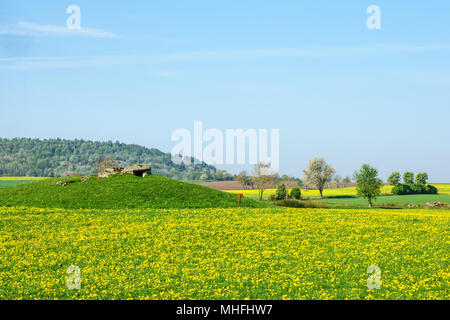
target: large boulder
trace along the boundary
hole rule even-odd
[[[98,178],[101,179],[108,178],[109,176],[122,173],[123,168],[121,167],[111,167],[113,168],[108,168],[106,169],[102,172],[98,174]]]
[[[426,203],[427,208],[428,207],[435,208],[446,208],[448,207],[447,203],[441,202],[434,202],[432,203]]]
[[[55,184],[62,186],[67,186],[72,182],[66,181],[59,181]]]
[[[126,169],[123,169],[122,173],[127,173],[132,174],[136,176],[143,177],[149,175],[151,175],[151,166],[146,164],[137,164],[124,168]]]

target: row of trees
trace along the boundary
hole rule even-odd
[[[314,158],[309,163],[307,169],[303,170],[304,176],[304,180],[292,178],[291,180],[297,181],[300,187],[305,183],[319,191],[321,197],[323,200],[323,191],[327,183],[334,181],[343,181],[335,175],[335,169],[322,158]],[[415,177],[413,172],[404,172],[403,177],[404,185],[400,183],[401,177],[400,172],[393,172],[388,179],[388,183],[394,186],[393,193],[401,194],[424,193],[437,193],[437,189],[433,186],[427,185],[428,175],[426,172],[420,172]],[[381,194],[381,189],[383,182],[378,176],[378,170],[365,163],[359,170],[354,173],[354,179],[356,183],[356,190],[358,195],[363,197],[368,200],[369,206],[372,208],[374,200]],[[236,179],[244,186],[258,190],[258,196],[259,200],[263,200],[263,194],[266,189],[276,187],[281,179],[275,172],[270,171],[270,164],[264,163],[258,163],[254,169],[253,176],[249,176],[243,171]],[[275,198],[279,200],[285,199],[288,195],[285,184],[278,186]],[[294,198],[300,198],[301,192],[299,188],[290,196]],[[350,178],[346,177],[344,182],[350,182]]]
[[[337,188],[343,183],[347,184],[352,182],[349,176],[343,178],[335,173],[335,169],[331,165],[327,164],[323,158],[315,158],[309,162],[308,168],[303,171],[304,175],[304,180],[298,178],[286,175],[279,176],[276,172],[270,171],[270,164],[261,162],[254,166],[253,176],[249,176],[246,171],[242,171],[236,178],[236,181],[240,183],[245,189],[256,189],[261,190],[260,187],[264,186],[267,188],[275,188],[281,181],[290,182],[288,181],[296,182],[299,187],[314,188],[320,191],[321,198],[323,198],[323,191],[327,184],[332,182],[336,184]],[[259,196],[262,200],[262,195]]]
[[[308,168],[304,172],[304,180],[293,177],[283,176],[280,177],[276,172],[272,171],[269,163],[261,162],[255,165],[252,176],[247,175],[245,171],[241,172],[236,178],[236,181],[240,183],[245,189],[257,189],[259,201],[263,199],[263,194],[266,189],[277,187],[280,181],[296,181],[299,187],[306,185],[319,190],[321,198],[323,198],[323,190],[328,182],[336,182],[338,186],[342,182],[347,183],[351,182],[349,176],[343,179],[339,176],[335,175],[335,171],[333,167],[325,162],[324,158],[315,158],[309,162]],[[297,191],[295,191],[295,198],[297,195]]]
[[[403,175],[403,183],[401,183],[401,176],[399,172],[393,172],[388,178],[388,183],[393,186],[392,193],[397,195],[418,194],[437,194],[438,191],[436,187],[429,185],[427,185],[428,175],[426,172],[420,172],[414,177],[414,172],[405,172]]]
[[[403,175],[403,180],[404,184],[411,185],[415,184],[420,185],[425,185],[427,182],[428,178],[428,174],[425,172],[419,172],[414,179],[414,173],[412,172],[405,172]],[[388,178],[387,183],[393,186],[395,186],[401,184],[401,174],[398,172],[393,172]]]

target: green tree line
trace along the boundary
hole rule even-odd
[[[175,164],[172,160],[170,153],[165,153],[157,149],[111,141],[105,142],[97,142],[81,140],[49,139],[42,140],[38,139],[20,138],[8,139],[0,137],[0,176],[24,176],[51,177],[95,174],[94,165],[101,159],[107,157],[115,158],[122,167],[138,163],[146,163],[151,165],[153,174],[180,180],[233,180],[235,176],[204,163],[187,165],[183,164]]]

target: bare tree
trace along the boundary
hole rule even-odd
[[[309,162],[308,169],[303,171],[305,176],[305,179],[308,185],[311,185],[318,189],[320,193],[321,199],[323,199],[323,190],[326,183],[330,182],[335,172],[334,168],[331,165],[327,164],[323,158],[315,158]]]
[[[247,171],[243,171],[236,177],[236,181],[240,183],[244,188],[245,189],[250,189],[248,188],[254,189],[253,181],[251,177],[247,175]]]
[[[263,200],[263,194],[266,189],[275,187],[279,179],[277,173],[272,171],[269,163],[259,162],[254,167],[253,173],[254,175],[252,178],[255,188],[258,189],[258,196],[259,200]]]

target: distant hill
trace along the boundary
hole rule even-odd
[[[126,166],[138,163],[144,163],[151,164],[153,174],[180,180],[229,180],[235,178],[230,174],[205,163],[186,166],[184,164],[178,165],[172,162],[170,153],[165,153],[157,149],[151,149],[137,145],[127,144],[116,142],[98,142],[78,140],[50,139],[46,140],[22,138],[6,139],[0,137],[0,176],[14,176],[47,177],[69,176],[77,174],[87,175],[96,173],[94,166],[101,158],[111,157],[117,160],[121,165]]]
[[[152,208],[157,209],[218,208],[230,208],[238,206],[238,199],[236,195],[189,183],[174,180],[164,177],[151,175],[144,178],[138,177],[128,174],[111,176],[105,179],[98,179],[93,175],[89,181],[81,181],[80,177],[55,178],[29,183],[0,190],[0,206],[28,206],[44,208],[81,209],[126,209],[137,208],[148,209]],[[265,203],[246,198],[245,197],[240,205],[244,207],[268,207]],[[70,182],[67,186],[57,185],[58,181]]]

